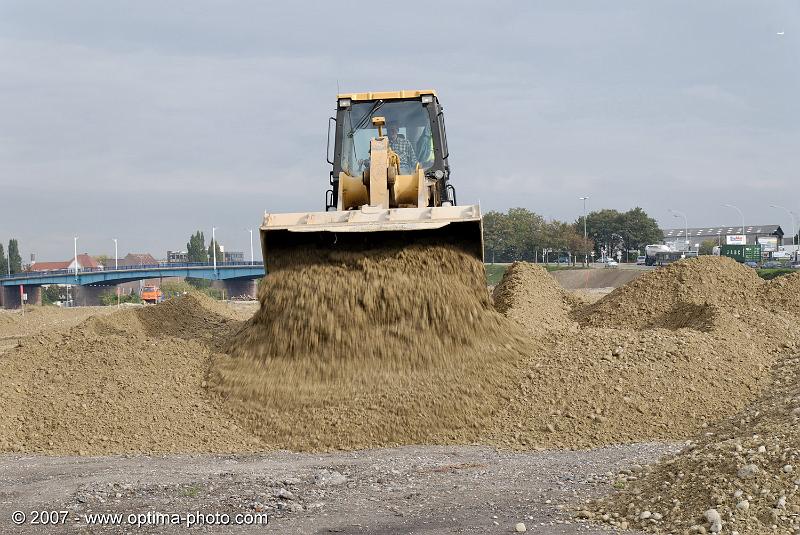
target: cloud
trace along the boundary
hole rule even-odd
[[[0,5],[0,196],[0,239],[20,237],[24,252],[37,252],[40,259],[59,259],[75,233],[89,252],[106,252],[113,236],[129,250],[160,255],[185,243],[191,231],[216,225],[239,248],[248,248],[246,229],[257,225],[263,211],[320,210],[330,171],[324,159],[327,118],[332,114],[337,84],[344,91],[429,87],[437,88],[445,107],[454,184],[460,203],[481,201],[486,210],[523,205],[549,216],[573,220],[582,209],[578,196],[591,195],[591,208],[641,206],[669,222],[668,206],[687,212],[698,226],[731,222],[718,200],[746,202],[752,218],[771,222],[783,216],[768,208],[777,199],[790,199],[797,176],[800,108],[796,49],[767,30],[778,21],[800,20],[797,5],[787,1],[764,6],[741,2],[651,2],[646,5],[612,2],[409,2],[400,9],[366,9],[362,3],[275,4],[256,1],[110,2],[95,0],[62,3],[28,0]]]

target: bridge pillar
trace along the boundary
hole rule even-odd
[[[256,299],[256,280],[223,280],[223,287],[225,291],[225,298],[229,299],[233,297],[247,296],[253,299]]]
[[[31,305],[42,305],[42,290],[41,286],[24,286],[24,291],[27,295],[27,299],[26,304]]]
[[[114,290],[114,286],[84,286],[76,285],[71,288],[74,293],[74,302],[76,306],[96,306],[102,304],[100,298],[103,293]]]
[[[3,304],[3,308],[9,309],[13,309],[20,308],[21,304],[21,298],[20,293],[19,286],[3,286],[2,289],[3,298],[2,300]]]

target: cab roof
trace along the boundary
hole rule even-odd
[[[435,90],[428,89],[426,90],[404,90],[396,91],[374,92],[348,93],[341,93],[337,95],[337,99],[348,98],[354,101],[388,100],[399,99],[417,98],[423,95],[432,95],[437,96]]]

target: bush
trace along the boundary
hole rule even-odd
[[[115,290],[112,290],[101,294],[100,299],[101,304],[105,306],[117,305],[117,295]],[[119,303],[134,303],[139,304],[142,302],[139,296],[134,293],[129,294],[121,294],[119,297]]]
[[[195,289],[199,290],[203,290],[211,287],[211,281],[207,279],[197,278],[185,278],[185,282],[192,286]]]
[[[760,277],[766,280],[770,280],[778,277],[790,274],[797,272],[797,270],[786,268],[776,268],[774,269],[759,269],[757,272]]]
[[[42,296],[42,305],[51,305],[57,302],[66,300],[66,288],[63,288],[57,285],[49,285],[43,287],[41,292]]]

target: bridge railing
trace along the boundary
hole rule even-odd
[[[214,263],[192,262],[187,262],[173,263],[164,262],[156,264],[148,264],[121,266],[117,269],[101,267],[95,268],[78,268],[78,274],[87,273],[108,272],[113,273],[160,269],[183,268],[213,268]],[[20,272],[11,274],[4,274],[0,275],[0,279],[37,278],[64,275],[75,275],[75,269],[66,269],[42,271],[38,271],[34,270]],[[216,262],[216,268],[233,267],[263,267],[263,261],[256,262]]]

